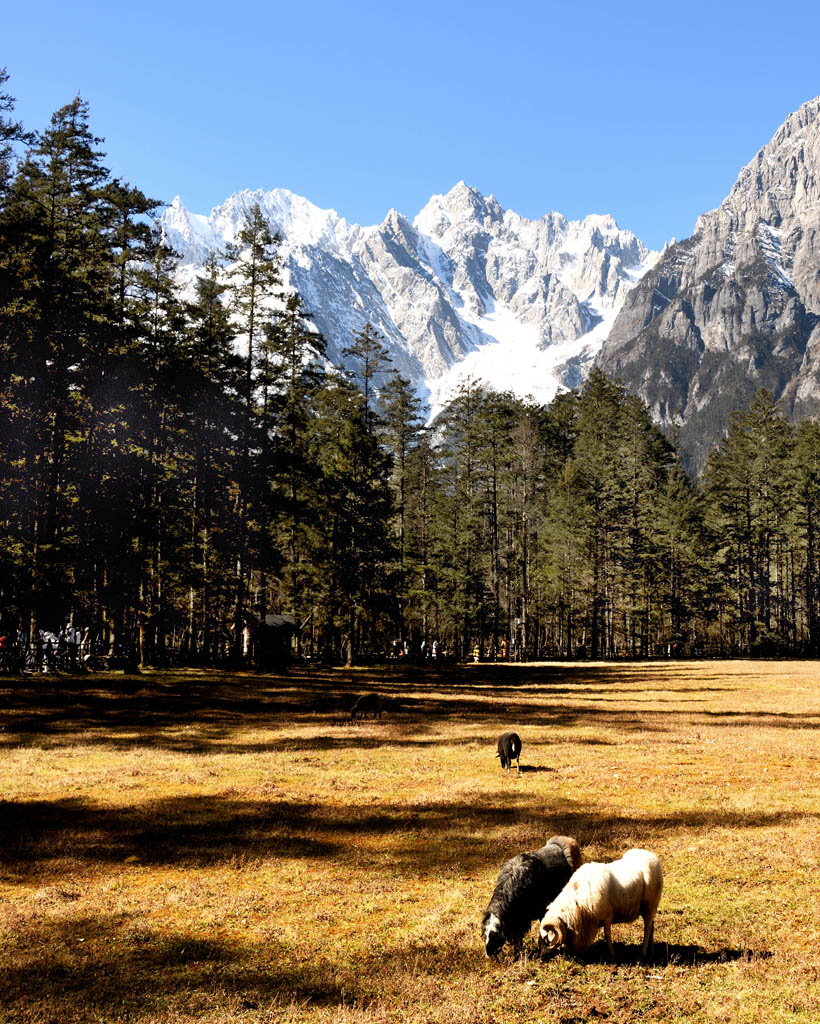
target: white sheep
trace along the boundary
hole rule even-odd
[[[663,875],[660,862],[656,855],[644,849],[629,849],[619,860],[609,863],[587,862],[576,870],[558,896],[548,905],[540,926],[540,944],[542,949],[551,950],[564,946],[570,947],[576,952],[582,952],[591,946],[599,930],[603,926],[610,958],[615,959],[610,929],[613,923],[627,923],[643,917],[644,931],[641,960],[651,951],[654,935],[654,922],[663,886]]]

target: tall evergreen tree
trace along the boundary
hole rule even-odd
[[[376,401],[379,391],[389,383],[395,373],[383,336],[368,322],[361,331],[355,335],[351,344],[343,349],[343,355],[354,364],[355,369],[348,371],[348,375],[355,381],[364,398],[364,409],[370,431],[375,430],[377,415]]]
[[[155,663],[164,659],[168,636],[172,626],[171,592],[178,568],[177,551],[179,540],[176,531],[180,524],[178,463],[180,452],[182,390],[189,368],[185,359],[185,340],[187,328],[185,309],[177,293],[174,275],[177,258],[157,234],[153,257],[138,273],[137,317],[143,326],[141,341],[142,382],[135,399],[138,403],[139,415],[135,439],[140,466],[139,487],[141,498],[137,541],[139,553],[139,649],[141,662]]]
[[[303,618],[308,618],[311,590],[316,581],[312,555],[320,512],[315,491],[321,472],[310,440],[317,396],[325,385],[324,362],[326,341],[313,327],[299,295],[293,292],[288,296],[282,309],[273,312],[266,328],[265,350],[270,398],[266,429],[272,443],[267,471],[270,482],[269,505],[273,534],[272,539],[281,559],[276,600],[280,610],[287,610]]]
[[[487,636],[488,610],[485,587],[485,560],[486,544],[484,511],[485,481],[481,447],[486,394],[483,384],[469,379],[461,387],[456,396],[439,418],[442,489],[439,501],[438,552],[441,560],[440,577],[442,587],[446,589],[452,623],[451,628],[457,649],[463,653],[474,646],[485,647]]]
[[[727,438],[710,456],[705,473],[709,519],[717,552],[717,563],[733,596],[734,620],[731,624],[736,633],[738,646],[744,651],[773,650],[794,637],[794,609],[790,600],[791,570],[788,549],[790,490],[785,471],[790,464],[793,441],[790,429],[776,408],[771,394],[762,389],[754,398],[749,410],[735,413],[731,418]]]
[[[395,538],[397,563],[392,588],[395,594],[395,613],[397,633],[401,634],[404,628],[405,610],[408,598],[408,582],[411,571],[407,540],[407,524],[411,482],[409,462],[420,441],[423,422],[421,415],[421,403],[407,380],[395,373],[387,382],[380,392],[380,407],[384,444],[392,459],[391,482],[396,510]]]
[[[189,423],[186,433],[189,453],[187,491],[189,534],[187,572],[187,608],[186,653],[191,660],[214,660],[220,627],[233,606],[234,588],[228,584],[232,580],[235,554],[235,488],[236,438],[241,436],[244,420],[243,399],[245,366],[234,348],[235,331],[225,299],[227,286],[223,281],[218,256],[211,254],[196,282],[194,299],[187,306],[188,331],[185,342],[188,371],[183,381],[183,408]]]
[[[393,557],[389,533],[389,525],[393,512],[389,483],[391,461],[372,426],[372,413],[367,407],[363,393],[341,375],[334,375],[318,397],[313,439],[322,476],[321,488],[329,502],[321,520],[325,571],[325,607],[326,623],[334,648],[342,652],[347,663],[353,662],[363,649],[376,645],[385,619],[386,573]]]
[[[280,239],[273,234],[259,204],[255,202],[247,211],[235,244],[229,246],[226,254],[232,265],[229,273],[232,301],[239,333],[246,339],[245,379],[243,393],[245,413],[238,458],[237,518],[238,527],[235,584],[233,656],[238,659],[242,652],[242,637],[249,611],[248,599],[254,565],[262,574],[259,586],[261,613],[265,611],[267,585],[263,551],[267,537],[264,525],[254,518],[257,507],[254,488],[258,478],[253,463],[254,453],[258,454],[264,439],[260,436],[256,405],[257,398],[261,399],[263,418],[268,399],[265,369],[262,374],[262,395],[258,396],[256,371],[271,299],[280,295],[281,269],[277,249]],[[267,356],[262,352],[263,366]]]
[[[791,464],[787,470],[792,486],[792,544],[798,560],[798,567],[794,577],[795,600],[803,599],[803,627],[797,650],[815,657],[820,651],[820,423],[806,420],[800,423],[795,430]]]
[[[510,448],[507,520],[505,532],[505,552],[507,606],[506,641],[510,650],[520,657],[537,645],[540,631],[540,603],[534,593],[534,568],[539,536],[543,528],[543,508],[547,480],[545,451],[543,444],[543,416],[541,408],[529,403],[520,404],[516,421],[511,427],[509,435]]]
[[[26,601],[32,627],[42,615],[51,620],[70,604],[71,566],[76,554],[76,523],[72,500],[77,478],[74,464],[83,430],[78,379],[97,349],[96,340],[111,319],[110,290],[112,263],[106,237],[106,203],[103,187],[107,177],[96,139],[89,130],[87,106],[79,97],[58,111],[21,166],[7,194],[0,225],[3,242],[0,294],[0,331],[9,360],[4,377],[9,392],[3,405],[18,410],[7,464],[17,472],[24,474],[27,508],[21,509],[20,534],[32,585]]]
[[[440,589],[440,571],[443,567],[436,545],[441,533],[436,526],[436,518],[441,499],[440,462],[432,441],[432,427],[419,432],[417,444],[408,450],[404,471],[403,560],[406,588],[406,602],[398,636],[390,639],[402,639],[407,635],[439,640],[446,632]]]
[[[156,244],[147,218],[158,205],[135,187],[116,180],[106,182],[101,189],[103,202],[100,208],[111,266],[108,288],[108,316],[98,322],[98,329],[89,338],[89,350],[77,383],[84,402],[84,431],[77,500],[80,524],[74,590],[82,620],[92,627],[94,635],[107,637],[110,649],[129,646],[134,628],[131,580],[134,574],[133,524],[137,513],[134,493],[138,485],[135,411],[141,407],[139,391],[144,375],[139,277],[142,267],[152,259]]]
[[[12,115],[15,105],[15,99],[4,90],[9,78],[6,67],[0,67],[0,207],[12,174],[12,163],[14,152],[14,143],[29,143],[33,140],[31,134],[25,130],[21,122],[13,120]]]

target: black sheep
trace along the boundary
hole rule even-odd
[[[384,701],[382,697],[379,693],[369,693],[359,696],[351,709],[350,716],[352,720],[358,717],[364,718],[367,713],[372,713],[374,717],[380,718],[384,708]]]
[[[501,767],[506,769],[508,773],[513,759],[516,760],[518,773],[520,773],[520,756],[522,745],[521,740],[517,733],[513,732],[506,732],[499,737],[497,744],[497,752],[496,756],[500,758]]]
[[[487,956],[495,956],[508,941],[518,952],[533,921],[542,919],[547,907],[561,891],[582,861],[581,849],[574,838],[553,835],[542,849],[517,855],[506,861],[501,870],[491,899],[482,919],[482,935]]]

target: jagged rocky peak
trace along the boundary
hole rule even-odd
[[[810,101],[790,116],[742,172],[721,206],[699,217],[693,236],[669,247],[653,269],[628,296],[597,359],[604,370],[620,378],[647,401],[661,423],[676,423],[694,466],[699,467],[725,429],[730,410],[744,407],[758,387],[767,386],[794,416],[820,410],[820,109],[820,98]]]
[[[760,216],[776,228],[783,216],[794,217],[809,213],[820,200],[820,181],[816,170],[820,162],[820,97],[804,104],[799,110],[789,116],[771,140],[741,172],[732,190],[717,212],[728,216],[730,230],[752,231],[755,226],[754,220]]]
[[[193,214],[186,208],[180,196],[176,196],[171,204],[164,212],[161,219],[163,234],[182,258],[183,263],[199,265],[206,259],[209,253],[216,245],[216,239],[208,218]]]
[[[486,198],[478,191],[461,181],[444,195],[434,195],[414,219],[414,225],[421,232],[434,239],[440,238],[451,228],[462,228],[466,225],[473,232],[477,227],[486,229],[503,218],[503,210],[493,196]]]
[[[238,230],[247,211],[257,204],[266,216],[272,229],[290,244],[321,246],[327,248],[337,248],[346,244],[354,228],[333,209],[322,209],[305,198],[285,189],[278,188],[267,192],[260,190],[246,190],[232,196],[223,204],[212,211],[210,220],[227,235]]]
[[[377,226],[361,227],[286,190],[239,192],[205,217],[187,212],[179,199],[160,218],[170,244],[184,255],[182,273],[190,280],[209,253],[234,240],[247,211],[257,203],[281,238],[286,282],[299,290],[316,324],[329,341],[328,354],[338,362],[355,333],[368,321],[384,334],[396,366],[435,407],[466,374],[483,378],[488,384],[549,400],[558,387],[576,383],[601,343],[603,325],[613,318],[626,292],[656,258],[630,232],[621,230],[610,216],[591,216],[573,223],[554,211],[535,221],[524,218],[461,181],[445,194],[433,196],[412,221],[394,209]]]

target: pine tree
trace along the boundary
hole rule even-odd
[[[505,637],[508,652],[514,652],[517,657],[523,657],[526,652],[537,653],[540,625],[540,604],[533,592],[535,559],[537,554],[539,533],[543,529],[542,512],[546,479],[543,410],[528,402],[518,407],[517,418],[509,433],[510,449],[505,563],[506,567],[507,617]]]
[[[77,563],[74,575],[74,594],[79,616],[96,637],[106,637],[110,650],[133,648],[135,590],[131,582],[135,574],[133,539],[137,510],[134,495],[137,485],[133,444],[143,369],[137,295],[140,268],[151,259],[155,244],[147,218],[158,204],[134,187],[116,180],[105,183],[101,189],[101,225],[111,261],[108,295],[109,314],[89,338],[88,354],[80,370],[79,390],[84,402],[84,432],[78,485],[79,525]]]
[[[16,102],[13,97],[4,90],[9,77],[5,67],[0,67],[0,207],[2,207],[3,199],[12,175],[12,163],[14,152],[14,143],[31,143],[33,139],[32,135],[24,129],[21,122],[13,120],[11,116]]]
[[[484,483],[484,525],[488,563],[485,590],[489,602],[487,630],[489,637],[489,654],[494,659],[498,656],[501,638],[506,642],[510,632],[509,565],[510,547],[509,533],[516,529],[509,522],[511,513],[509,492],[512,488],[511,471],[512,453],[510,437],[522,414],[522,408],[512,395],[491,393],[485,397],[481,428],[478,435],[480,460],[483,468],[482,475]]]
[[[572,458],[578,435],[579,396],[575,391],[558,395],[544,412],[539,426],[540,442],[540,465],[538,471],[543,482],[535,509],[536,529],[532,544],[532,568],[530,574],[534,589],[539,596],[537,607],[541,619],[545,621],[545,638],[549,651],[569,658],[575,651],[576,645],[585,643],[581,610],[582,596],[586,592],[585,553],[588,547],[585,530],[586,510],[578,469]],[[529,639],[526,634],[522,637],[525,647]]]
[[[448,625],[457,649],[463,653],[477,645],[482,651],[486,647],[488,620],[488,604],[486,599],[485,554],[487,548],[484,517],[485,480],[481,449],[486,392],[480,381],[468,380],[461,387],[456,396],[440,416],[437,425],[440,434],[441,484],[437,522],[437,548],[440,561],[440,578],[444,599],[448,606]]]
[[[794,633],[792,605],[789,596],[791,589],[791,569],[788,549],[790,488],[785,472],[790,463],[793,441],[790,429],[778,411],[770,393],[763,390],[756,394],[748,411],[732,414],[726,440],[710,455],[705,472],[708,517],[717,552],[717,562],[732,593],[735,615],[730,623],[736,647],[745,651],[774,650]]]
[[[552,620],[549,635],[550,646],[560,657],[573,657],[586,650],[588,622],[588,595],[591,583],[589,552],[593,547],[592,531],[593,523],[589,514],[588,497],[578,464],[572,459],[567,459],[551,477],[552,485],[545,496],[543,523],[536,546],[536,567],[533,573],[536,583],[544,597],[544,615]]]
[[[404,474],[404,556],[403,561],[406,590],[406,599],[398,635],[390,639],[402,639],[408,635],[441,640],[446,625],[440,600],[440,570],[444,567],[441,552],[436,550],[437,536],[436,515],[442,501],[440,460],[432,442],[432,428],[427,428],[419,433],[417,444],[408,450]]]
[[[172,591],[178,567],[179,528],[183,522],[178,498],[182,387],[189,369],[185,359],[186,315],[176,289],[174,273],[178,258],[156,235],[153,258],[138,272],[136,314],[143,329],[141,345],[142,382],[134,397],[138,405],[139,417],[134,434],[139,471],[140,517],[137,532],[139,559],[139,651],[141,663],[163,663],[174,610]]]
[[[791,529],[792,541],[798,560],[797,571],[794,576],[795,593],[799,588],[803,608],[803,627],[798,650],[803,650],[812,657],[820,653],[820,425],[815,421],[804,420],[795,430],[791,464],[787,471],[791,486],[793,516]]]
[[[235,439],[241,434],[244,412],[242,405],[244,365],[234,348],[235,331],[225,299],[227,289],[216,254],[210,254],[195,284],[195,297],[187,306],[188,331],[184,342],[186,359],[189,369],[183,380],[182,408],[189,425],[185,433],[189,452],[189,474],[186,484],[188,521],[186,654],[190,660],[212,661],[219,656],[214,643],[233,603],[234,590],[228,583],[232,578],[235,532],[235,481],[233,471],[236,459]]]
[[[590,583],[589,605],[584,618],[588,621],[590,653],[593,659],[612,653],[614,622],[614,594],[616,566],[622,551],[626,513],[625,493],[617,457],[623,445],[621,414],[624,392],[622,387],[611,382],[599,371],[593,370],[580,395],[578,419],[578,436],[574,448],[574,456],[585,501]]]
[[[7,494],[18,488],[22,499],[16,502],[17,531],[31,584],[28,598],[23,599],[33,629],[39,619],[53,620],[71,606],[72,564],[76,563],[77,526],[76,511],[78,440],[83,436],[82,377],[111,321],[110,290],[112,262],[106,236],[106,203],[103,188],[107,175],[96,140],[89,130],[87,105],[79,97],[54,114],[50,125],[27,156],[8,190],[0,219],[0,260],[0,335],[3,339],[5,408],[15,410],[13,430],[3,430],[8,446],[6,465],[11,467]]]
[[[232,303],[239,333],[246,338],[245,378],[243,392],[245,412],[241,435],[237,473],[237,513],[238,527],[235,584],[233,655],[237,662],[242,655],[242,639],[248,613],[248,599],[254,563],[262,574],[259,584],[260,612],[265,613],[267,588],[265,558],[260,548],[265,546],[266,525],[254,519],[257,508],[255,485],[258,478],[253,463],[254,452],[258,453],[261,441],[256,411],[257,387],[256,368],[268,317],[267,306],[280,294],[281,268],[277,252],[279,237],[273,235],[258,203],[254,203],[247,211],[235,244],[229,246],[226,254],[232,265],[228,275],[231,286]],[[265,363],[266,355],[262,350],[262,390],[261,399],[263,420],[268,398]]]
[[[654,538],[658,554],[652,569],[656,574],[652,582],[666,623],[659,623],[659,640],[667,645],[667,650],[679,650],[674,645],[689,643],[689,649],[695,649],[698,636],[705,637],[709,618],[716,609],[717,596],[710,584],[711,552],[706,539],[701,496],[686,475],[679,460],[675,459],[670,465],[665,481],[656,497],[654,525]]]
[[[324,567],[323,619],[331,644],[351,664],[362,650],[377,643],[385,620],[387,569],[394,558],[388,529],[393,512],[389,483],[391,460],[372,427],[373,413],[367,407],[363,393],[341,375],[334,375],[317,397],[317,412],[312,439],[321,476],[321,489],[327,503],[321,518],[321,550],[316,552]]]
[[[408,595],[408,580],[412,570],[408,550],[407,528],[409,495],[411,484],[409,463],[419,443],[423,421],[421,417],[421,403],[407,380],[396,374],[383,386],[379,397],[384,444],[392,459],[391,483],[396,511],[395,536],[397,562],[392,586],[396,603],[395,614],[398,633],[402,634]],[[424,640],[429,639],[425,631]]]
[[[266,470],[270,482],[269,505],[273,545],[279,553],[281,562],[275,599],[280,610],[288,610],[300,618],[309,617],[311,588],[315,581],[315,572],[311,557],[319,514],[315,490],[320,471],[310,441],[311,426],[315,415],[315,400],[325,384],[324,360],[326,341],[313,327],[299,295],[293,292],[287,298],[283,309],[273,312],[266,328],[265,361],[269,395],[266,430],[270,454]]]
[[[351,344],[343,349],[342,354],[357,367],[347,372],[348,376],[355,381],[364,398],[365,414],[368,420],[368,429],[375,430],[377,417],[376,404],[378,393],[394,376],[395,372],[391,365],[391,359],[382,335],[369,323],[355,336]]]

